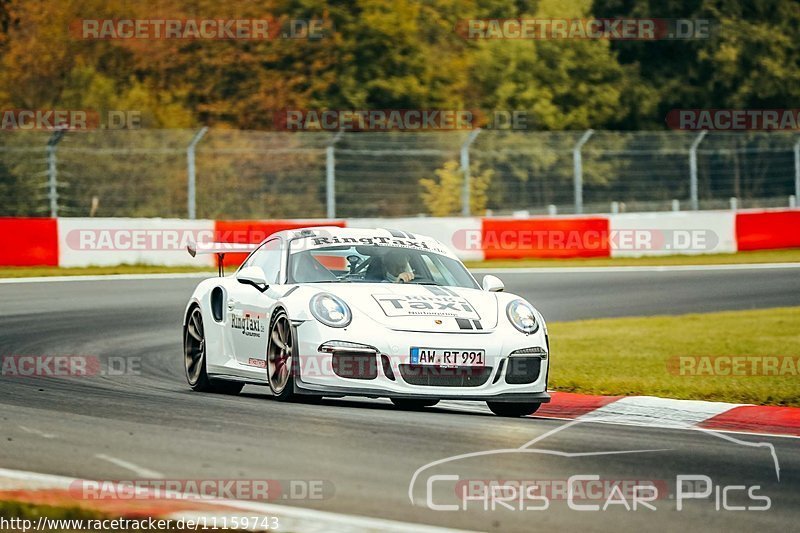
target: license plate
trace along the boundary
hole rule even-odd
[[[411,347],[411,364],[418,365],[452,366],[485,367],[485,350],[481,349],[469,350],[471,349],[447,349],[433,348]]]

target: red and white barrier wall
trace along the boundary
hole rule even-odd
[[[609,216],[610,232],[610,257],[628,257],[684,254],[689,255],[737,252],[736,221],[740,215],[732,211],[701,211],[695,212],[645,213],[620,214]]]
[[[9,266],[33,266],[40,265],[59,266],[59,250],[57,221],[53,219],[37,218],[0,218],[0,265]]]
[[[170,266],[199,265],[198,261],[191,257],[186,250],[187,239],[209,241],[213,239],[215,223],[209,220],[156,219],[133,218],[59,218],[57,226],[58,234],[58,265],[64,267],[99,266],[113,266],[123,264],[142,264]]]
[[[0,218],[0,266],[112,266],[122,264],[145,264],[171,266],[212,264],[213,257],[193,258],[186,253],[187,241],[259,242],[272,233],[284,229],[324,225],[359,227],[387,227],[431,236],[452,247],[461,258],[467,260],[538,257],[550,258],[628,257],[685,254],[730,253],[742,250],[757,250],[800,247],[800,210],[752,210],[621,214],[615,215],[508,218],[453,217],[447,218],[415,217],[396,219],[369,218],[330,220],[246,220],[234,221],[114,218]],[[226,264],[238,264],[242,259],[241,255],[232,254],[226,258]]]

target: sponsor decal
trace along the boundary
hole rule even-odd
[[[313,240],[314,245],[321,246],[327,245],[350,244],[377,245],[377,244],[393,246],[413,247],[429,249],[428,244],[423,241],[398,239],[399,238],[377,237],[364,237],[360,238],[346,237],[334,237],[314,237]]]
[[[414,295],[403,296],[394,294],[377,294],[372,296],[387,316],[391,317],[406,316],[437,316],[452,317],[457,319],[480,320],[480,316],[471,304],[464,298],[456,296]]]
[[[251,366],[261,368],[266,368],[266,360],[264,359],[250,358],[248,360],[248,365]]]
[[[292,243],[291,252],[292,254],[305,250],[333,246],[349,245],[356,246],[360,245],[393,247],[428,251],[442,255],[453,257],[452,253],[441,247],[434,241],[428,241],[416,238],[409,234],[405,234],[410,238],[403,238],[402,234],[389,237],[382,236],[366,237],[313,236],[311,236],[307,239],[303,239]]]
[[[243,335],[247,336],[260,338],[262,333],[265,331],[265,325],[261,320],[252,316],[248,313],[246,313],[242,316],[232,315],[231,320],[231,328],[235,330],[240,330]]]

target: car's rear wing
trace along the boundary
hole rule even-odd
[[[244,253],[248,254],[257,248],[260,244],[256,243],[221,243],[217,242],[207,243],[197,243],[193,241],[189,241],[187,245],[187,251],[193,258],[200,254],[217,254],[217,260],[218,272],[220,277],[224,276],[224,258],[226,253]]]

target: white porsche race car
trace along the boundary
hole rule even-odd
[[[215,244],[190,246],[189,253],[216,253],[220,262],[220,277],[201,281],[186,307],[183,323],[184,358],[187,381],[194,390],[236,394],[247,384],[268,385],[277,400],[346,396],[385,397],[404,409],[424,408],[444,399],[485,401],[494,413],[504,416],[522,416],[534,413],[541,403],[549,401],[547,386],[549,345],[546,325],[540,313],[523,298],[503,292],[503,283],[495,276],[484,276],[482,287],[448,248],[434,239],[395,230],[322,227],[277,232],[258,245]],[[223,254],[252,249],[247,259],[233,275],[222,276]]]

